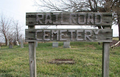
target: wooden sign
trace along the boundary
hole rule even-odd
[[[70,12],[72,13],[68,12],[70,13],[64,12],[45,12],[47,13],[43,12],[37,12],[33,13],[26,13],[26,25],[89,25],[104,26],[111,26],[112,22],[112,13],[107,13],[91,12]]]
[[[53,30],[49,30],[33,29],[26,29],[26,41],[85,41],[96,42],[94,41],[102,42],[106,42],[104,41],[109,42],[113,41],[112,40],[112,30],[110,29],[83,29],[71,30],[73,29],[65,30],[67,29],[61,30],[55,30],[57,29]]]
[[[99,13],[101,12],[68,12],[70,13],[64,12],[33,12],[31,13],[26,13],[26,26],[27,24],[29,29],[26,29],[25,32],[25,38],[28,43],[29,41],[29,57],[30,73],[30,77],[37,77],[36,66],[36,41],[80,41],[97,42],[103,42],[102,57],[102,77],[109,77],[109,50],[110,46],[109,45],[111,41],[112,43],[112,29],[110,29],[112,24],[112,13],[105,12]],[[87,25],[98,26],[102,26],[105,28],[103,29],[68,29],[70,30],[64,29],[61,30],[57,29],[51,29],[53,30],[48,29],[44,30],[45,29],[35,29],[35,25],[74,25]]]

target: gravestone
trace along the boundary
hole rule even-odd
[[[7,40],[7,46],[9,46],[9,40]]]
[[[58,47],[58,42],[53,42],[52,47]]]
[[[17,46],[19,46],[19,42],[17,40],[16,42]]]
[[[12,42],[9,42],[9,48],[13,48],[13,46]]]
[[[9,48],[13,48],[13,44],[12,46],[10,43]]]
[[[63,48],[71,48],[70,43],[71,42],[64,42]]]
[[[21,43],[21,48],[24,48],[23,41],[22,37],[20,41]]]

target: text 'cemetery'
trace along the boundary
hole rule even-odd
[[[109,41],[113,38],[109,38],[112,37],[112,30],[110,29],[105,29],[107,30],[101,29],[85,29],[71,30],[73,29],[69,30],[43,30],[35,29],[37,30],[32,30],[28,29],[30,30],[26,30],[26,40],[30,40],[45,41],[56,41],[54,40],[59,41]]]

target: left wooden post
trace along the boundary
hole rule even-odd
[[[30,73],[30,77],[37,77],[36,66],[36,42],[29,42],[29,63]],[[28,26],[28,29],[35,29],[35,26]]]

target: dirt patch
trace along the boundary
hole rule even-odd
[[[86,45],[86,47],[88,47],[92,49],[96,49],[97,48],[92,45]]]
[[[55,64],[74,64],[76,62],[74,60],[70,59],[54,59],[48,63]]]
[[[69,49],[80,49],[78,48],[72,48],[72,47]]]

